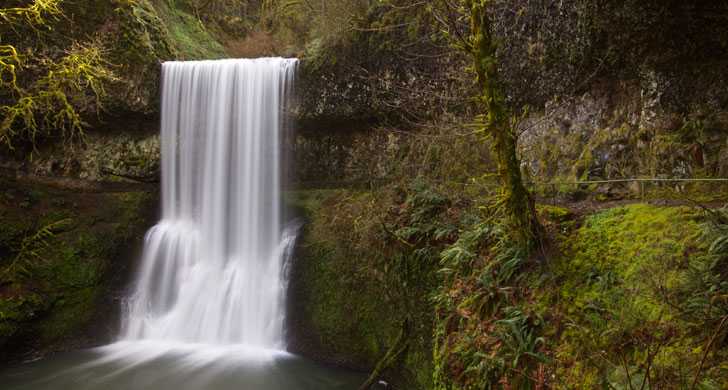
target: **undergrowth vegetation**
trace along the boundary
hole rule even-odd
[[[140,0],[113,0],[100,5],[93,1],[33,0],[29,1],[13,1],[0,7],[0,94],[0,146],[6,149],[34,149],[37,143],[46,140],[65,142],[72,145],[84,140],[85,130],[102,121],[110,109],[143,113],[156,111],[157,94],[156,87],[159,82],[159,61],[177,59],[222,58],[226,56],[224,48],[213,34],[192,11],[189,5],[182,1]]]
[[[669,78],[673,68],[693,68],[693,56],[720,70],[724,58],[708,58],[723,47],[724,28],[702,44],[688,45],[723,25],[724,16],[680,1],[558,2],[548,6],[527,1],[209,0],[9,0],[0,6],[0,147],[6,149],[48,140],[79,141],[91,122],[101,121],[105,109],[152,118],[156,112],[160,60],[280,55],[303,57],[300,124],[318,135],[307,159],[346,155],[335,164],[356,172],[364,189],[298,191],[288,199],[307,219],[293,294],[301,304],[291,318],[315,335],[309,341],[333,362],[364,368],[377,367],[400,388],[449,390],[512,389],[728,389],[728,209],[643,204],[617,205],[534,206],[540,222],[548,239],[537,251],[515,235],[499,196],[494,165],[500,161],[502,175],[529,173],[528,160],[515,153],[530,154],[542,168],[532,184],[546,197],[581,199],[590,193],[598,201],[646,191],[617,187],[602,192],[599,185],[572,184],[573,180],[641,176],[719,176],[725,169],[725,96],[689,84],[688,91],[711,99],[715,113],[694,115],[682,108],[663,123],[649,123],[665,107],[649,106],[661,96],[661,83],[674,85],[673,95],[683,96],[686,88]],[[88,319],[117,246],[132,235],[144,195],[100,194],[94,205],[75,207],[78,197],[27,190],[20,201],[13,192],[0,193],[0,345],[18,335],[56,341]],[[702,183],[668,196],[678,185],[650,185],[642,199],[725,201],[725,195]],[[553,120],[536,151],[516,148],[520,136],[528,137],[526,103],[535,105],[534,122]],[[599,103],[586,103],[548,118],[546,101],[594,93]],[[589,88],[603,84],[633,85],[636,98]],[[452,46],[455,39],[481,47],[470,62]],[[350,136],[354,127],[367,135],[342,147],[331,134]],[[521,210],[534,217],[526,189],[518,184]],[[473,7],[492,11],[493,20],[469,21]],[[322,176],[335,163],[326,160],[313,176]],[[704,25],[682,28],[693,15]],[[483,136],[484,130],[507,137],[500,141]],[[701,84],[721,85],[707,72]],[[617,108],[600,100],[625,100]],[[326,146],[335,153],[315,156]],[[551,178],[564,184],[542,184]]]
[[[727,336],[725,303],[727,282],[719,263],[725,259],[725,215],[723,211],[704,212],[684,207],[658,207],[639,204],[607,210],[587,217],[579,228],[553,213],[541,215],[554,221],[560,248],[546,264],[529,263],[524,255],[498,239],[497,225],[476,223],[462,233],[456,243],[442,253],[443,271],[446,275],[445,290],[434,296],[438,305],[435,357],[435,387],[446,389],[516,388],[611,388],[620,389],[689,388],[716,389],[726,387],[726,350],[722,348]]]
[[[719,324],[724,313],[712,313],[714,317],[708,318],[703,313],[721,300],[726,288],[719,284],[704,284],[704,278],[720,278],[721,273],[709,266],[720,255],[708,247],[715,238],[713,218],[689,208],[658,208],[641,204],[607,211],[589,217],[561,259],[553,267],[559,289],[554,289],[543,305],[558,304],[559,327],[554,321],[554,333],[559,341],[555,354],[561,364],[555,369],[561,384],[583,383],[589,386],[611,386],[617,388],[698,388],[720,388],[726,385],[726,371],[721,367],[725,352],[707,345],[711,337],[725,337],[725,331]]]
[[[460,388],[467,389],[489,388],[504,385],[520,388],[528,388],[537,383],[543,384],[542,365],[548,360],[542,352],[545,342],[539,333],[542,320],[533,312],[517,305],[529,290],[518,283],[522,276],[521,271],[527,261],[527,254],[522,247],[513,245],[512,240],[493,219],[477,220],[463,230],[456,242],[441,253],[441,274],[446,278],[440,291],[432,297],[436,305],[436,326],[434,355],[436,370],[434,374],[435,388],[442,389]]]
[[[473,196],[421,178],[409,183],[353,193],[340,190],[298,194],[299,206],[310,211],[311,222],[304,237],[304,262],[315,262],[316,281],[308,289],[317,302],[305,299],[310,322],[325,329],[320,342],[332,348],[353,333],[368,335],[351,347],[372,366],[388,349],[404,322],[409,327],[408,348],[393,364],[387,375],[408,388],[463,389],[511,388],[515,389],[578,388],[645,389],[720,389],[728,384],[725,343],[728,338],[728,280],[724,271],[728,244],[728,211],[690,207],[637,204],[578,214],[558,206],[538,206],[538,212],[552,243],[545,258],[530,255],[510,239],[492,197]],[[368,308],[353,318],[345,307]],[[355,277],[339,287],[337,274]]]

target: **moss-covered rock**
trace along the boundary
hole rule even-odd
[[[346,190],[310,190],[290,194],[289,201],[307,221],[301,237],[292,271],[289,293],[290,308],[289,323],[292,350],[321,361],[363,370],[371,370],[395,344],[400,332],[404,331],[407,348],[384,373],[385,377],[399,388],[426,389],[431,387],[431,341],[432,311],[428,302],[428,292],[432,286],[434,274],[433,263],[425,256],[415,256],[393,244],[389,250],[383,245],[391,239],[382,227],[381,221],[393,199],[382,192],[358,192]]]
[[[601,87],[577,97],[557,97],[547,102],[541,112],[531,114],[523,127],[528,129],[520,139],[520,151],[529,174],[542,182],[555,181],[565,182],[633,178],[676,178],[721,177],[726,170],[722,157],[728,123],[722,110],[698,108],[681,112],[662,107],[653,112],[649,112],[640,86],[633,83],[625,83],[618,86]],[[635,195],[640,192],[624,183],[603,183],[590,189],[614,198]],[[676,189],[684,184],[662,184]]]
[[[158,111],[158,93],[161,73],[159,64],[163,61],[178,59],[182,60],[222,58],[226,56],[224,49],[217,39],[207,31],[200,20],[191,14],[177,1],[141,0],[118,0],[113,3],[116,21],[107,21],[115,25],[118,31],[110,52],[111,62],[119,65],[123,81],[122,88],[116,90],[117,110],[124,109],[138,113],[153,113]]]
[[[21,171],[25,168],[28,174],[37,176],[58,177],[71,177],[96,182],[119,182],[123,181],[140,182],[158,182],[160,173],[160,140],[158,135],[140,131],[129,130],[125,132],[118,132],[102,133],[98,132],[90,133],[83,145],[54,145],[49,148],[45,148],[41,154],[25,167],[18,167]]]
[[[554,385],[565,388],[640,387],[648,381],[650,388],[678,388],[687,386],[694,380],[698,363],[702,357],[705,339],[713,329],[696,330],[693,324],[704,320],[690,308],[693,303],[689,292],[701,277],[695,272],[707,258],[709,241],[705,239],[704,215],[694,209],[683,207],[657,207],[645,203],[609,209],[586,217],[581,227],[563,241],[563,255],[553,259],[546,269],[553,275],[554,284],[548,283],[537,294],[541,314],[546,320],[545,331],[548,348],[553,352],[555,376]],[[728,378],[718,370],[712,370],[712,374],[702,376],[699,381],[708,388],[720,382],[724,387]],[[721,350],[707,363],[712,366],[726,353]]]
[[[424,187],[416,185],[403,188],[387,187],[371,191],[335,190],[310,190],[289,194],[289,204],[307,219],[291,276],[289,328],[294,351],[327,362],[368,370],[391,348],[404,322],[410,325],[407,350],[383,376],[401,389],[468,389],[495,388],[499,385],[567,388],[640,387],[644,381],[651,388],[689,387],[694,379],[703,388],[721,388],[728,380],[723,363],[727,352],[722,341],[707,346],[707,339],[725,337],[721,319],[727,314],[724,303],[725,278],[719,269],[725,256],[712,241],[716,239],[713,217],[698,209],[681,206],[661,206],[639,203],[613,207],[598,211],[541,205],[537,209],[551,237],[551,246],[539,261],[527,257],[499,239],[503,233],[493,219],[482,220],[484,209],[465,201],[453,202]],[[697,373],[700,360],[705,359],[704,367]]]
[[[371,198],[371,194],[332,190],[324,191],[299,192],[293,195],[293,203],[308,221],[303,230],[293,269],[291,289],[289,294],[299,307],[292,313],[291,320],[295,349],[302,349],[308,353],[313,352],[319,357],[336,363],[350,365],[361,369],[373,367],[377,360],[386,352],[387,344],[396,337],[397,324],[390,320],[391,307],[384,302],[386,295],[380,284],[367,269],[372,259],[354,259],[342,236],[329,236],[332,215],[323,210],[336,207],[340,199]],[[299,332],[304,332],[305,339],[297,338]]]
[[[1,244],[0,259],[0,342],[3,360],[32,353],[44,353],[71,345],[86,345],[100,339],[108,340],[117,326],[113,321],[119,309],[116,295],[132,263],[132,255],[152,217],[156,197],[148,190],[140,189],[123,192],[82,192],[46,185],[0,179],[5,190],[0,199],[0,213],[3,223],[0,229]]]

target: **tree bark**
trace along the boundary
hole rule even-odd
[[[513,126],[512,113],[508,106],[503,88],[499,80],[496,52],[496,43],[491,31],[491,22],[487,8],[490,0],[464,0],[466,6],[470,11],[470,35],[467,48],[472,56],[478,84],[481,95],[477,97],[479,102],[485,113],[481,116],[484,134],[491,137],[493,150],[498,166],[498,173],[502,184],[500,201],[509,218],[516,240],[530,250],[535,248],[540,242],[542,235],[542,228],[538,220],[533,199],[523,183],[519,160],[517,156],[517,140]]]

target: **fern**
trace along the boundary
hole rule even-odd
[[[695,327],[696,331],[703,332],[715,325],[722,318],[728,314],[728,270],[728,229],[728,209],[711,210],[707,213],[708,221],[704,226],[704,239],[708,248],[708,253],[703,255],[691,257],[688,272],[685,283],[681,288],[682,292],[686,298],[681,308],[683,317]]]
[[[504,229],[502,219],[492,216],[485,220],[474,221],[470,227],[460,232],[459,239],[440,253],[441,274],[446,278],[446,288],[431,298],[438,311],[436,343],[434,350],[436,365],[434,377],[437,387],[444,389],[497,388],[497,384],[509,383],[509,388],[531,388],[535,382],[531,375],[539,364],[545,363],[547,359],[542,351],[546,340],[539,335],[540,319],[535,319],[516,307],[503,307],[514,300],[523,265],[527,259],[527,249],[513,241]]]
[[[530,358],[538,362],[544,363],[548,360],[545,355],[540,352],[539,348],[545,344],[545,339],[542,337],[537,337],[534,327],[531,323],[531,319],[517,308],[510,308],[505,310],[507,314],[507,318],[495,322],[498,326],[496,332],[498,338],[504,342],[498,353],[511,363],[509,368],[516,370],[520,367],[519,364],[524,358]],[[537,325],[541,321],[536,321]]]
[[[43,260],[42,251],[50,247],[52,240],[56,235],[56,233],[69,226],[73,220],[66,218],[47,224],[43,226],[33,233],[23,238],[14,258],[11,263],[6,269],[3,276],[14,275],[26,275],[30,273],[30,268],[34,260]]]

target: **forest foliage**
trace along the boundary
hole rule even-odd
[[[569,99],[605,85],[646,84],[640,93],[660,83],[669,84],[664,101],[687,118],[697,104],[709,110],[726,106],[726,92],[720,90],[720,64],[725,65],[726,17],[707,2],[657,1],[595,1],[449,0],[427,1],[387,0],[117,0],[95,10],[94,3],[57,0],[7,1],[0,9],[0,143],[9,148],[46,138],[73,142],[81,138],[89,123],[103,115],[110,97],[123,102],[117,112],[154,113],[160,60],[291,54],[303,58],[301,128],[343,131],[362,127],[382,135],[388,184],[366,190],[315,194],[305,245],[312,260],[309,291],[320,298],[309,310],[339,355],[349,352],[373,367],[381,356],[410,383],[442,389],[527,388],[722,388],[728,383],[726,344],[728,338],[727,211],[639,205],[575,213],[560,207],[534,204],[517,148],[524,118],[554,97]],[[65,218],[24,229],[22,238],[14,240],[12,274],[21,279],[31,263],[51,274],[35,254],[45,251]],[[677,126],[679,135],[643,130],[631,136],[627,125],[607,132],[611,137],[631,137],[639,145],[668,138],[670,148],[707,143],[705,127],[699,119]],[[36,295],[12,306],[18,318],[32,317],[27,307],[44,309]],[[592,150],[584,150],[573,176],[589,179]],[[386,347],[407,331],[407,351],[393,359]],[[63,37],[70,19],[94,25]],[[82,258],[69,246],[67,258],[49,264],[60,267]],[[541,234],[552,240],[552,248],[536,248]],[[96,288],[96,273],[84,282]],[[570,123],[552,131],[572,132]],[[352,317],[350,305],[364,309]],[[549,250],[533,257],[533,249]],[[580,188],[559,194],[576,195]]]
[[[0,96],[0,108],[3,118],[0,124],[0,142],[11,149],[15,140],[25,140],[34,143],[39,135],[51,135],[70,141],[83,136],[84,121],[82,114],[90,112],[98,113],[102,108],[102,100],[106,94],[105,84],[117,80],[112,68],[106,60],[103,45],[98,39],[85,42],[75,42],[69,48],[52,57],[40,51],[38,47],[18,47],[10,42],[0,42],[0,82],[4,88]],[[0,16],[6,23],[4,31],[11,34],[41,34],[43,30],[49,29],[51,24],[64,16],[61,8],[62,0],[34,0],[30,5],[4,8],[0,8]]]
[[[440,389],[531,388],[722,388],[727,378],[724,364],[725,322],[721,309],[723,276],[714,266],[720,241],[714,219],[693,209],[639,205],[574,215],[570,210],[553,206],[534,206],[552,245],[539,263],[523,246],[514,245],[512,226],[504,219],[497,194],[484,189],[498,171],[498,151],[509,150],[501,145],[483,165],[473,167],[470,179],[483,185],[469,194],[453,177],[440,176],[441,170],[399,170],[409,174],[390,177],[392,184],[353,198],[338,198],[345,210],[321,212],[332,233],[348,226],[368,226],[353,237],[338,234],[337,247],[356,248],[356,255],[335,256],[339,268],[346,258],[377,260],[350,266],[392,279],[403,264],[424,279],[431,277],[432,262],[438,260],[435,285],[417,285],[430,291],[429,310],[433,310],[433,377],[427,387]],[[593,87],[656,74],[671,74],[694,58],[705,58],[714,67],[725,57],[709,55],[720,43],[711,38],[694,45],[687,41],[705,26],[663,31],[668,27],[708,15],[703,7],[674,2],[615,2],[603,7],[597,2],[538,3],[514,1],[464,2],[428,2],[419,9],[440,29],[427,45],[445,45],[451,53],[453,40],[471,48],[474,42],[480,46],[470,62],[455,54],[469,94],[478,98],[457,106],[450,101],[431,110],[458,112],[460,130],[478,128],[481,135],[501,131],[515,142],[523,130],[518,123],[530,105],[538,107],[557,94],[581,94]],[[320,68],[359,66],[372,73],[374,61],[348,55],[347,47],[368,48],[363,52],[408,53],[386,38],[417,47],[404,32],[412,24],[366,24],[367,18],[377,14],[371,7],[337,43],[310,45],[308,53]],[[422,137],[429,137],[427,112],[395,123],[419,130]],[[485,5],[493,19],[471,24],[472,7]],[[659,30],[673,37],[662,52],[656,44]],[[418,7],[399,5],[381,13],[394,15],[402,8],[415,15]],[[394,253],[381,254],[384,239],[390,240]],[[509,170],[520,174],[522,165],[514,158]],[[411,357],[400,362],[404,371],[411,370]],[[397,290],[397,284],[386,281],[387,290]],[[449,154],[468,153],[453,146]],[[387,43],[377,47],[366,46],[371,41]],[[365,206],[367,214],[351,212]],[[406,91],[402,83],[391,89]],[[715,311],[709,319],[700,313]],[[645,25],[656,27],[645,34]],[[389,190],[402,196],[386,196]],[[376,229],[377,219],[385,223]],[[707,325],[700,331],[693,325]]]

